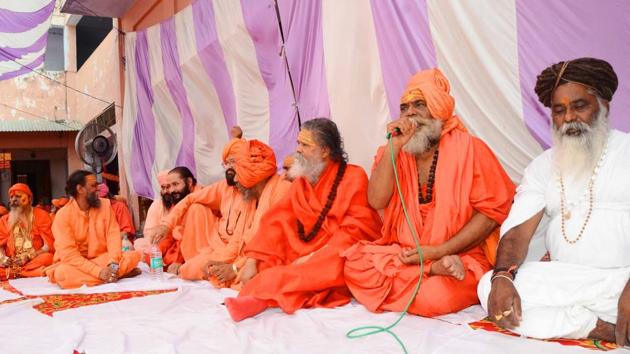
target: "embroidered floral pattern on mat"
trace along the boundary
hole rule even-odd
[[[41,298],[44,302],[33,307],[41,313],[51,316],[55,312],[69,309],[115,301],[123,300],[138,297],[142,297],[176,291],[176,289],[170,289],[168,290],[142,291],[90,294],[73,294],[55,295],[33,296],[24,296],[19,298],[0,302],[0,305],[7,303],[22,301],[26,299],[37,298]],[[0,283],[0,288],[13,293],[21,294],[5,280]]]
[[[577,346],[589,349],[604,351],[612,350],[617,348],[617,344],[605,341],[588,339],[547,339],[546,342],[554,342],[569,346]],[[516,337],[520,337],[520,335],[505,329],[499,327],[488,319],[486,319],[468,324],[473,330],[482,329],[487,331],[496,332]]]

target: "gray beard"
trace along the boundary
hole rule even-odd
[[[591,120],[591,125],[577,121],[563,124],[559,129],[554,125],[552,129],[553,143],[553,157],[555,166],[560,174],[565,178],[571,179],[575,182],[580,182],[590,177],[594,169],[600,158],[603,149],[606,143],[609,132],[608,119],[608,113],[605,107],[599,102],[599,114]],[[567,130],[574,129],[582,132],[576,136],[566,135]]]
[[[10,233],[18,222],[23,221],[28,222],[30,218],[32,211],[32,206],[11,206],[8,221],[9,231]]]
[[[307,159],[301,154],[296,152],[294,155],[294,162],[290,169],[289,169],[287,173],[290,179],[295,179],[299,177],[304,177],[309,183],[314,184],[318,181],[322,173],[326,166],[326,162],[322,160]]]
[[[420,155],[428,151],[439,142],[443,126],[443,122],[438,119],[425,119],[417,117],[411,117],[420,125],[416,132],[410,140],[403,146],[403,150],[414,155]]]
[[[241,184],[237,182],[236,185],[244,201],[249,201],[257,199],[257,196],[254,190],[254,188],[247,188],[241,185]]]

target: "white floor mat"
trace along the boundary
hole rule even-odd
[[[4,354],[67,354],[72,353],[82,339],[84,332],[80,325],[70,322],[61,321],[42,314],[31,307],[42,302],[42,299],[31,299],[0,306],[0,352]]]
[[[47,277],[25,278],[10,280],[9,282],[12,286],[25,295],[37,296],[59,294],[88,294],[114,292],[142,291],[177,289],[184,281],[169,274],[165,273],[162,281],[154,280],[148,272],[145,264],[142,263],[138,266],[144,271],[141,275],[131,278],[122,279],[115,283],[111,283],[89,287],[85,286],[74,289],[61,289],[58,285],[50,283]]]
[[[0,302],[8,300],[11,300],[23,297],[18,294],[13,293],[5,290],[4,289],[0,289]]]
[[[321,309],[301,310],[292,315],[286,315],[276,308],[250,319],[235,324],[229,317],[222,303],[225,296],[236,294],[231,291],[197,287],[185,287],[175,292],[108,303],[62,311],[54,314],[55,319],[78,324],[85,328],[86,334],[79,347],[90,354],[107,353],[317,353],[402,353],[401,349],[395,339],[385,333],[357,339],[347,339],[344,334],[354,327],[368,325],[388,326],[398,318],[398,313],[372,314],[362,306],[355,303],[336,309]],[[482,354],[527,353],[594,353],[587,349],[503,335],[479,330],[475,331],[464,325],[457,325],[440,320],[408,315],[393,330],[405,344],[409,353],[478,353]],[[460,322],[471,313],[465,313],[461,319],[451,316],[450,321]]]

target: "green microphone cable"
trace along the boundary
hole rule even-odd
[[[407,313],[409,308],[417,295],[422,281],[424,258],[422,251],[419,244],[419,240],[408,213],[402,191],[396,165],[396,161],[393,150],[392,133],[388,133],[387,137],[388,141],[390,154],[396,183],[397,190],[401,203],[406,220],[412,234],[420,261],[419,266],[420,276],[412,295],[398,319],[387,327],[377,326],[363,326],[355,328],[346,333],[346,337],[351,339],[364,337],[383,332],[390,334],[401,346],[405,354],[409,353],[408,352],[403,342],[392,330],[403,318]]]

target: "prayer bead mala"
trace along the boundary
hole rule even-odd
[[[339,167],[333,184],[328,196],[327,201],[324,207],[321,211],[316,222],[310,232],[306,236],[305,234],[304,225],[297,219],[297,229],[299,238],[305,242],[309,242],[311,240],[316,236],[320,229],[327,215],[331,208],[333,203],[336,196],[338,187],[345,172],[347,164],[345,161],[342,161]]]
[[[435,180],[435,176],[438,159],[439,151],[437,148],[434,153],[432,163],[429,171],[427,183],[427,192],[425,199],[422,194],[421,182],[418,183],[418,200],[419,204],[426,204],[432,202],[433,192],[433,188]]]
[[[559,175],[559,180],[561,196],[560,195],[561,230],[564,240],[570,244],[574,244],[580,240],[591,217],[593,209],[594,193],[593,191],[596,178],[601,167],[605,159],[607,152],[607,143],[603,150],[599,160],[595,168],[594,169],[587,188],[588,192],[589,204],[586,217],[576,238],[572,240],[569,239],[566,232],[565,220],[569,219],[571,216],[570,210],[565,210],[565,190],[562,175]]]

